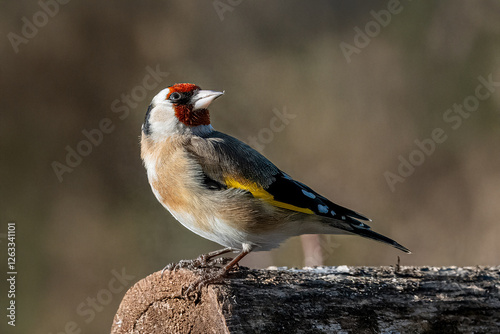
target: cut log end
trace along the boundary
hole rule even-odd
[[[114,318],[111,333],[119,334],[126,333],[201,333],[206,332],[206,328],[211,328],[213,333],[224,333],[224,327],[223,317],[213,310],[217,302],[217,297],[211,286],[204,288],[199,300],[184,297],[180,290],[199,278],[196,273],[183,269],[175,272],[166,271],[162,278],[160,271],[150,275],[135,284],[125,295]]]

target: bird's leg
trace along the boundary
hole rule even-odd
[[[210,260],[213,258],[223,254],[225,254],[229,252],[236,251],[236,249],[229,247],[223,249],[215,251],[205,254],[200,255],[195,261],[199,261],[201,265],[208,265]]]
[[[239,261],[248,254],[249,254],[251,250],[244,250],[239,254],[220,270],[214,273],[208,273],[190,285],[183,293],[184,295],[189,296],[189,294],[195,291],[200,292],[201,288],[209,284],[220,282]]]
[[[200,255],[198,258],[190,260],[181,260],[177,263],[173,263],[169,264],[162,269],[161,276],[163,277],[164,272],[167,270],[172,270],[174,271],[178,269],[183,268],[194,269],[209,265],[211,259],[220,255],[236,250],[236,249],[229,247],[223,249]],[[225,263],[225,259],[216,263],[216,264]]]

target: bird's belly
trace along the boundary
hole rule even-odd
[[[298,235],[295,222],[290,222],[288,228],[260,233],[245,232],[243,229],[238,228],[234,221],[226,221],[215,216],[201,218],[186,212],[177,212],[166,207],[170,213],[184,226],[193,232],[207,239],[224,246],[239,249],[252,249],[255,251],[265,251],[273,249],[277,247],[289,237]],[[200,225],[200,219],[207,221]]]
[[[277,247],[285,240],[291,236],[298,235],[295,222],[289,222],[277,229],[273,228],[268,228],[275,226],[272,221],[265,223],[269,217],[262,217],[259,219],[256,217],[252,217],[248,220],[241,219],[241,216],[228,214],[222,216],[218,215],[219,209],[217,201],[208,201],[209,204],[202,206],[206,209],[201,210],[199,205],[194,205],[188,201],[178,193],[174,196],[165,189],[174,189],[178,192],[181,187],[174,185],[167,186],[162,183],[160,188],[155,182],[156,171],[153,169],[150,174],[151,186],[153,192],[158,201],[184,226],[191,231],[207,239],[224,246],[239,249],[253,249],[257,251],[269,250]],[[264,229],[255,227],[254,218],[262,223],[260,226],[267,226]]]
[[[242,249],[244,245],[248,243],[250,239],[248,234],[232,226],[223,220],[216,217],[207,217],[200,216],[198,217],[188,212],[181,212],[170,209],[166,206],[170,213],[184,226],[193,232],[207,239],[224,246],[238,249]]]

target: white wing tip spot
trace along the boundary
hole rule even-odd
[[[332,210],[331,211],[331,215],[334,216],[337,214]]]
[[[319,204],[318,205],[318,211],[321,213],[328,213],[329,209],[328,206],[323,205]]]
[[[314,194],[303,189],[302,188],[302,193],[306,196],[312,199],[314,199],[317,197]]]

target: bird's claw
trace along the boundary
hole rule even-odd
[[[226,275],[228,271],[221,269],[216,272],[206,273],[200,278],[188,286],[181,289],[181,294],[189,299],[194,298],[195,301],[198,300],[201,294],[201,289],[205,286],[212,284],[221,283]]]
[[[214,265],[216,266],[221,265],[223,266],[227,264],[232,261],[232,258],[222,257],[218,257],[220,258],[215,258],[211,260],[210,265]]]
[[[181,260],[176,263],[171,263],[164,267],[161,272],[162,279],[165,271],[176,271],[180,269],[196,270],[212,266],[226,265],[228,263],[233,259],[229,258],[211,258],[204,254],[195,259],[189,260]]]

